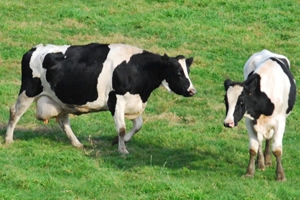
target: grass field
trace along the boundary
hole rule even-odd
[[[275,165],[262,172],[257,170],[254,178],[243,178],[248,162],[248,136],[243,119],[237,128],[227,129],[222,126],[225,114],[223,81],[227,78],[239,81],[243,79],[243,66],[250,55],[265,48],[287,56],[291,62],[291,69],[300,87],[300,2],[292,0],[279,1],[189,0],[144,0],[130,1],[112,0],[108,1],[74,0],[71,4],[66,1],[58,1],[0,0],[0,133],[1,137],[0,150],[0,199],[76,199],[80,200],[91,199],[150,199],[223,199],[300,199],[300,153],[299,120],[300,116],[299,95],[293,112],[288,118],[284,144],[283,164],[287,178],[287,182],[275,182]],[[143,129],[126,145],[130,154],[124,157],[117,152],[117,146],[111,146],[111,141],[116,135],[114,123],[110,113],[106,112],[71,117],[71,125],[76,135],[85,146],[83,150],[73,148],[64,134],[53,119],[47,126],[35,119],[34,106],[25,114],[18,124],[14,137],[15,143],[9,146],[3,143],[9,116],[9,108],[16,100],[20,84],[20,61],[23,54],[33,46],[40,43],[69,44],[84,44],[89,42],[112,43],[127,43],[161,54],[166,53],[171,56],[182,54],[195,57],[191,70],[191,78],[197,90],[197,94],[191,98],[185,98],[168,92],[162,88],[157,89],[150,98],[145,112]]]

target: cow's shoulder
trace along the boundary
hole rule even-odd
[[[268,95],[261,89],[261,75],[256,73],[254,73],[248,77],[246,81],[245,80],[243,84],[244,92],[243,92],[246,97],[247,111],[251,116],[252,118],[256,119],[262,114],[268,116],[272,115],[274,111],[275,106]]]

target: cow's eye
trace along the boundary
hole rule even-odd
[[[240,101],[240,105],[243,105],[244,103],[244,101]]]
[[[178,76],[181,76],[182,74],[181,70],[180,72],[179,70],[177,73]]]

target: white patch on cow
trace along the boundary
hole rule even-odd
[[[248,112],[247,114],[247,110],[245,114],[244,113],[244,117],[245,117],[251,120],[255,120],[254,119]]]
[[[123,95],[116,95],[117,97],[117,102],[120,101],[124,101],[125,106],[124,109],[125,118],[130,119],[135,119],[142,114],[147,104],[147,102],[143,103],[143,102],[139,94],[131,94],[128,92]]]
[[[238,99],[238,98],[241,94],[243,90],[243,87],[239,85],[234,85],[236,86],[230,86],[227,91],[227,95],[228,105],[229,106],[228,109],[227,115],[224,121],[225,124],[230,124],[234,123],[234,113],[235,109]]]
[[[162,86],[166,88],[170,93],[171,91],[171,90],[167,81],[165,80],[163,80],[161,84]]]
[[[40,45],[35,46],[36,50],[33,53],[30,60],[30,67],[32,70],[32,74],[33,78],[38,77],[36,78],[40,78],[41,73],[45,70],[42,65],[43,62],[45,57],[48,53],[54,53],[61,52],[64,54],[67,49],[68,49],[70,45],[65,45],[59,46],[48,44],[44,46],[43,44],[38,44]]]
[[[196,92],[196,90],[193,85],[190,79],[187,69],[186,63],[186,59],[179,59],[178,61],[180,64],[184,72],[186,78],[189,80],[190,86],[187,90],[187,91],[191,91]]]
[[[248,76],[251,72],[256,70],[258,67],[259,66],[270,58],[273,57],[283,58],[283,59],[287,60],[289,68],[290,68],[290,62],[288,58],[282,55],[271,52],[267,50],[263,50],[260,52],[258,52],[252,55],[247,61],[244,66],[244,79],[246,80]]]
[[[109,53],[107,56],[107,60],[111,61],[113,66],[116,67],[121,63],[125,61],[127,62],[130,60],[131,56],[137,54],[141,54],[144,50],[140,48],[137,47],[124,44],[111,44],[108,46],[110,49]]]

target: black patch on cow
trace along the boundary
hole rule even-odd
[[[63,60],[65,56],[64,55],[62,52],[58,52],[56,53],[50,53],[45,56],[42,64],[43,66],[43,68],[47,69],[55,65],[59,62]]]
[[[52,66],[48,65],[48,69],[46,73],[46,78],[56,95],[63,103],[75,105],[83,105],[89,102],[95,101],[98,97],[97,85],[98,81],[97,80],[102,70],[104,61],[106,60],[108,52],[110,50],[107,44],[97,44],[94,43],[86,45],[78,46],[73,46],[69,47],[65,53],[66,58],[61,61],[57,64]]]
[[[115,91],[111,91],[109,94],[107,103],[109,110],[114,117],[116,102],[117,102],[116,95]]]
[[[22,66],[22,79],[21,77],[22,82],[20,90],[19,95],[24,91],[25,91],[25,93],[28,97],[32,97],[36,96],[41,93],[43,89],[40,78],[36,77],[33,78],[33,72],[31,68],[30,67],[30,62],[32,55],[36,49],[37,48],[33,48],[27,52],[23,55],[21,64]]]
[[[271,60],[272,60],[278,63],[284,72],[288,77],[291,85],[289,93],[288,106],[286,113],[288,113],[292,110],[296,100],[296,86],[293,75],[292,74],[289,67],[287,60],[283,58],[272,57]]]
[[[254,72],[255,71],[251,71],[248,75],[247,78],[249,78]]]
[[[245,96],[246,104],[246,110],[254,119],[258,119],[261,114],[268,116],[272,115],[273,112],[275,107],[274,105],[265,93],[261,91],[260,85],[260,81],[261,77],[257,74],[256,73],[249,76],[249,77],[243,84],[244,89],[243,92],[246,97]]]

